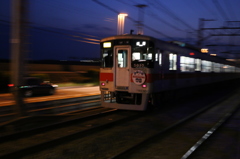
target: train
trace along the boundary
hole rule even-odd
[[[127,34],[125,35],[118,35],[104,38],[100,40],[101,54],[100,81],[101,103],[102,107],[130,110],[145,111],[150,106],[160,106],[163,98],[167,98],[166,95],[170,92],[170,97],[175,92],[180,92],[179,94],[189,88],[200,87],[206,85],[227,81],[236,80],[240,78],[240,68],[239,64],[227,60],[216,56],[212,56],[207,53],[207,49],[198,48],[198,47],[178,41],[163,41],[150,36],[142,35]]]

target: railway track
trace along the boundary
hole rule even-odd
[[[221,98],[221,100],[217,101],[205,108],[196,112],[196,110],[209,103],[213,97],[209,93],[206,102],[202,97],[198,100],[194,100],[188,104],[184,103],[183,104],[161,109],[160,111],[144,112],[143,114],[135,111],[123,111],[107,109],[102,110],[91,108],[93,114],[102,114],[91,117],[88,110],[79,113],[75,112],[59,116],[57,115],[44,115],[45,121],[58,121],[60,124],[54,128],[54,126],[50,126],[41,130],[35,130],[32,132],[24,132],[16,137],[8,137],[0,139],[0,154],[0,158],[21,158],[25,159],[34,158],[77,158],[75,159],[96,158],[100,159],[111,158],[181,158],[215,123],[219,119],[224,115],[224,111],[228,112],[229,105],[212,107],[220,103],[224,100],[233,102],[232,97],[228,98],[230,95],[226,96],[226,89],[222,96],[214,94],[217,99]],[[211,109],[221,109],[212,111],[212,116],[200,117],[208,112]],[[166,157],[162,155],[168,153],[173,154],[177,156]],[[199,106],[193,106],[190,104],[198,102],[200,103]],[[180,148],[185,150],[176,155],[175,151],[180,151]],[[195,120],[200,123],[192,124],[188,123]],[[193,141],[188,143],[186,147],[186,139]],[[168,140],[169,145],[161,142]],[[185,122],[183,118],[190,114]],[[67,120],[71,120],[63,124],[60,123]],[[11,127],[4,127],[8,130],[11,130]],[[181,127],[189,124],[189,127]],[[168,136],[171,132],[173,136]],[[194,116],[191,112],[195,112]],[[80,115],[82,119],[78,119]],[[180,138],[184,140],[176,140]],[[199,151],[194,151],[198,154]],[[240,96],[238,92],[237,97]],[[196,114],[198,117],[194,118]],[[201,123],[204,124],[202,128]],[[174,135],[175,133],[182,133]],[[161,149],[155,149],[161,147]]]
[[[62,121],[46,125],[47,119],[62,118],[55,116],[46,116],[46,119],[44,119],[44,126],[37,127],[37,128],[19,131],[16,133],[2,133],[0,140],[0,158],[20,158],[27,155],[41,151],[45,149],[48,149],[59,144],[65,143],[73,140],[77,138],[81,138],[88,135],[102,130],[115,125],[121,123],[131,120],[141,116],[141,112],[134,112],[115,110],[117,109],[97,108],[99,109],[84,110],[84,111],[65,116],[69,120],[65,119]],[[37,122],[40,122],[39,118]],[[26,124],[26,121],[22,122]],[[8,128],[7,126],[4,128]],[[4,129],[3,127],[0,128]]]
[[[219,128],[223,127],[226,122],[232,118],[238,111],[240,106],[240,103],[238,99],[240,92],[238,92],[235,96],[230,98],[222,103],[217,102],[202,109],[169,126],[150,136],[137,143],[136,143],[117,154],[110,157],[111,159],[126,158],[132,159],[139,158],[166,158],[177,159],[181,158],[183,159],[202,157],[199,156],[202,154],[197,151],[201,150],[202,145],[209,140],[211,136],[219,133]],[[216,156],[213,158],[221,158],[221,156]],[[224,142],[220,144],[225,144]],[[194,155],[197,153],[199,155]]]
[[[36,102],[32,101],[28,103],[26,103],[27,112],[29,116],[36,116],[48,114],[56,114],[61,115],[63,114],[81,110],[82,109],[84,109],[100,105],[100,96],[98,95],[95,95],[91,96],[87,96],[74,98],[70,98],[55,100],[44,101],[40,102]],[[13,109],[13,105],[4,105],[0,107],[0,123],[6,122],[14,119],[16,115]]]

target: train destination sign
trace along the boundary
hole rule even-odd
[[[132,79],[135,84],[139,85],[143,84],[146,80],[146,76],[144,72],[140,70],[138,70],[134,71],[134,73],[132,75]]]

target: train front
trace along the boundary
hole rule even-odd
[[[150,37],[137,35],[120,35],[118,36],[109,37],[101,40],[101,50],[102,62],[100,70],[100,81],[101,101],[101,105],[104,107],[133,110],[145,110],[147,107],[149,99],[149,95],[152,89],[151,79],[150,75],[152,71],[154,63],[154,44]]]

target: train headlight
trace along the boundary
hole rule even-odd
[[[101,83],[101,86],[105,86],[105,83]]]
[[[148,86],[145,84],[143,84],[142,87],[145,88]]]

